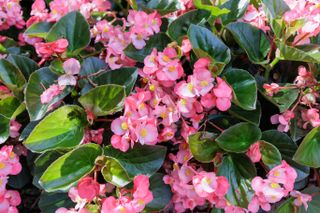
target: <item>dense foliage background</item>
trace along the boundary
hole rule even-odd
[[[213,212],[320,212],[319,176],[320,158],[319,76],[320,50],[320,0],[119,0],[0,0],[0,213],[15,212],[93,212]]]

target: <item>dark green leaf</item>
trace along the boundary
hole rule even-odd
[[[150,176],[156,172],[161,166],[164,160],[166,153],[166,148],[162,146],[154,145],[156,146],[143,145],[137,145],[132,149],[131,149],[126,152],[122,152],[109,146],[105,147],[104,151],[104,155],[108,158],[117,162],[111,162],[111,165],[115,165],[114,168],[114,172],[106,165],[105,167],[108,171],[105,172],[104,176],[109,178],[105,179],[119,186],[124,186],[138,174],[142,174]],[[127,174],[127,181],[125,178],[125,174]],[[122,181],[117,181],[120,179]],[[121,168],[123,169],[121,172]],[[108,159],[107,162],[108,165]]]
[[[270,168],[272,168],[277,165],[281,164],[281,159],[282,161],[281,154],[277,148],[272,144],[265,141],[260,141],[260,151],[262,159],[262,162]]]
[[[54,24],[48,33],[46,37],[46,40],[50,42],[63,38],[67,39],[69,44],[68,47],[68,53],[70,53],[70,55],[75,55],[77,54],[90,43],[90,36],[89,25],[85,18],[83,17],[81,13],[75,11],[69,13],[61,18],[59,21]]]
[[[11,90],[12,90],[15,95],[17,95],[22,92],[23,86],[25,85],[26,81],[26,80],[21,71],[14,65],[7,60],[5,59],[0,59],[0,81],[5,85]]]
[[[232,12],[230,12],[221,16],[221,20],[224,25],[229,24],[227,23],[233,22],[242,17],[244,14],[249,4],[249,0],[229,0],[219,7],[221,8],[225,8]]]
[[[308,133],[299,146],[296,152],[293,157],[294,160],[300,164],[307,166],[309,166],[315,168],[319,168],[320,166],[320,154],[319,156],[320,150],[320,142],[319,144],[320,138],[320,127],[316,127]]]
[[[122,68],[114,70],[109,70],[98,75],[94,77],[93,78],[93,82],[97,83],[99,85],[110,84],[114,84],[124,86],[126,91],[126,95],[129,95],[133,88],[137,79],[138,75],[138,69],[135,67],[122,67]]]
[[[33,185],[34,185],[40,189],[42,189],[39,183],[40,178],[48,167],[56,160],[64,154],[62,152],[54,151],[49,151],[42,154],[36,159],[34,163],[33,180]]]
[[[34,152],[43,152],[48,150],[59,149],[64,149],[71,148],[76,146],[80,143],[83,138],[84,134],[84,128],[86,124],[86,116],[84,111],[81,107],[74,105],[66,105],[59,108],[44,118],[33,130],[29,136],[25,141],[24,144],[26,147]]]
[[[85,95],[81,96],[78,100],[85,109],[89,110],[94,113],[95,116],[102,116],[112,114],[122,109],[124,103],[125,93],[125,87],[119,85],[109,84],[110,85],[105,85],[96,87],[87,92]]]
[[[138,2],[138,6],[143,9],[148,11],[151,10],[156,10],[162,15],[164,15],[175,11],[179,9],[180,9],[181,6],[178,0],[141,0],[140,1],[136,1]]]
[[[176,41],[181,41],[183,37],[187,35],[188,30],[191,24],[199,25],[200,24],[205,23],[210,14],[208,11],[200,10],[194,10],[186,13],[180,16],[171,23],[168,28],[168,33],[171,38]]]
[[[162,51],[171,41],[171,39],[164,33],[159,33],[152,36],[150,37],[148,41],[146,41],[146,44],[144,48],[140,50],[136,49],[131,43],[124,51],[125,55],[132,59],[137,61],[139,62],[143,62],[145,57],[151,54],[152,51],[155,47],[158,51]]]
[[[233,104],[232,105],[230,109],[228,111],[231,115],[235,116],[235,117],[247,122],[249,122],[253,124],[258,125],[260,124],[261,112],[261,105],[259,101],[257,101],[256,108],[257,109],[248,111],[241,108]]]
[[[224,157],[222,162],[218,169],[217,175],[221,176],[225,176],[227,178],[230,185],[230,188],[226,196],[229,202],[233,205],[239,206],[247,208],[249,202],[254,194],[251,189],[251,179],[256,176],[256,169],[249,158],[243,154],[231,154],[233,155],[228,155]]]
[[[277,46],[279,49],[281,54],[281,58],[285,60],[296,61],[308,62],[315,63],[320,63],[320,45],[313,44],[300,46],[291,47],[283,43],[278,41],[277,43],[276,41]]]
[[[81,65],[81,69],[79,75],[81,76],[85,76],[96,73],[106,68],[107,67],[106,63],[102,60],[96,57],[89,57],[84,60]]]
[[[285,12],[290,10],[290,9],[286,3],[285,1],[281,0],[262,0],[263,4],[264,4],[264,8],[266,12],[266,13],[271,19],[280,18],[282,17]]]
[[[155,174],[151,176],[149,180],[150,184],[149,188],[153,194],[153,200],[149,203],[146,206],[145,210],[149,212],[154,211],[159,211],[163,209],[168,205],[171,200],[172,196],[172,194],[170,186],[164,183],[163,180],[164,175],[159,173],[155,173]]]
[[[206,132],[199,132],[197,133],[189,136],[189,146],[192,154],[195,159],[199,161],[204,163],[211,162],[216,154],[220,149],[218,145],[215,141],[216,136],[214,133]]]
[[[116,159],[109,157],[107,157],[106,160],[105,164],[101,171],[102,174],[105,180],[110,183],[119,187],[122,187],[126,185],[131,181],[125,169]]]
[[[27,162],[25,158],[21,158],[21,156],[19,160],[22,166],[22,169],[20,173],[16,175],[13,175],[9,176],[8,185],[13,188],[18,189],[22,189],[25,185],[29,183],[29,182],[32,177],[28,168]]]
[[[248,71],[240,69],[236,69],[232,68],[227,71],[224,75],[228,84],[232,87],[234,94],[233,100],[235,104],[246,110],[255,110],[256,108],[257,96],[257,85],[255,79]]]
[[[35,37],[46,38],[47,34],[51,28],[53,24],[50,22],[37,22],[39,23],[35,23],[28,27],[26,31],[23,33],[31,37]]]
[[[11,120],[7,118],[0,114],[0,144],[4,143],[8,138],[9,136],[10,121]]]
[[[41,177],[39,183],[47,192],[51,192],[59,190],[66,190],[70,188],[74,184],[93,170],[95,166],[95,159],[102,154],[102,150],[99,145],[90,143],[81,146],[67,153],[59,158],[50,165]]]
[[[68,193],[61,193],[59,192],[55,193],[51,193],[43,192],[40,197],[39,203],[38,205],[41,211],[45,213],[55,213],[58,208],[62,207],[66,208],[70,208],[74,207],[75,204],[72,202],[68,195]]]
[[[188,31],[188,36],[190,41],[192,45],[193,50],[197,56],[199,58],[204,57],[208,57],[212,59],[213,59],[213,63],[217,65],[219,71],[221,71],[225,65],[229,63],[231,59],[231,53],[229,48],[216,36],[209,30],[203,27],[191,24],[191,25]]]
[[[266,96],[267,100],[268,99],[274,104],[278,107],[281,113],[285,111],[290,108],[290,107],[297,99],[299,94],[299,90],[297,89],[283,89],[271,97],[270,96]]]
[[[250,60],[251,61],[256,64],[263,64],[267,63],[266,57],[270,50],[270,43],[267,36],[266,35],[261,29],[255,27],[248,23],[240,22],[235,22],[227,25],[226,28],[230,31],[233,36],[233,37],[238,44],[247,54]]]
[[[25,77],[27,79],[29,79],[29,77],[31,74],[32,73],[38,69],[39,69],[39,67],[37,63],[31,59],[27,57],[20,55],[9,55],[7,58],[7,60],[11,62],[13,64],[18,67]]]
[[[227,151],[232,152],[246,152],[251,145],[259,140],[261,136],[261,132],[259,128],[255,125],[248,123],[241,123],[234,125],[227,129],[222,132],[220,136],[216,139],[216,141],[221,148]]]
[[[25,94],[25,99],[26,105],[30,118],[32,121],[41,119],[47,112],[50,107],[51,106],[59,101],[69,94],[72,88],[73,87],[67,86],[59,95],[55,96],[51,102],[47,104],[41,104],[40,97],[43,92],[53,84],[54,84],[58,77],[57,75],[50,71],[49,67],[45,67],[33,72],[30,76],[29,81],[26,87]]]

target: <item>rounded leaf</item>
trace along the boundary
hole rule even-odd
[[[59,190],[66,190],[70,188],[74,184],[93,170],[95,166],[95,159],[102,154],[102,150],[100,146],[96,144],[89,143],[81,146],[67,153],[60,157],[56,160],[49,166],[41,177],[39,183],[47,192],[51,192]]]
[[[73,105],[67,105],[59,108],[47,116],[41,121],[36,126],[28,137],[24,142],[24,144],[26,147],[34,152],[43,152],[48,150],[59,149],[66,149],[74,147],[78,145],[82,141],[84,134],[84,128],[86,124],[86,116],[84,111],[81,107]]]
[[[259,128],[255,125],[248,123],[241,123],[234,125],[227,129],[223,131],[219,137],[215,139],[222,150],[223,149],[230,152],[234,152],[238,153],[242,152],[246,152],[251,145],[259,140],[261,136],[261,132]]]

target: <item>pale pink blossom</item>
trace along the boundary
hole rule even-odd
[[[293,202],[294,205],[298,207],[303,205],[306,211],[307,211],[308,207],[308,201],[309,203],[312,199],[312,196],[308,194],[304,194],[298,191],[294,191],[296,190],[290,192],[290,194],[291,196],[296,198]]]
[[[47,104],[49,103],[57,96],[62,92],[64,88],[60,86],[57,84],[53,84],[41,94],[40,99],[41,103],[43,104]]]
[[[250,159],[253,163],[256,163],[260,161],[261,159],[260,144],[260,142],[255,142],[257,143],[252,144],[246,154]]]

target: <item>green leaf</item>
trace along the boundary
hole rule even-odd
[[[261,132],[259,128],[257,126],[250,123],[240,123],[235,125],[234,125],[227,129],[222,132],[220,136],[216,139],[216,141],[220,147],[221,148],[227,151],[232,152],[246,152],[251,145],[259,140],[261,136]]]
[[[159,51],[162,51],[171,41],[171,39],[164,33],[159,33],[152,36],[149,38],[150,39],[146,41],[146,44],[144,48],[140,50],[136,49],[131,43],[124,51],[125,55],[134,60],[143,63],[146,56],[150,55],[153,49],[155,48]]]
[[[256,108],[257,109],[248,111],[241,108],[233,104],[232,105],[230,109],[228,111],[231,115],[235,116],[235,117],[247,122],[249,122],[253,124],[258,125],[260,124],[261,112],[261,105],[259,101],[257,101]]]
[[[171,23],[168,28],[168,33],[171,38],[176,41],[181,41],[183,37],[187,35],[188,30],[191,24],[193,24],[197,25],[205,23],[207,19],[208,19],[210,14],[208,11],[202,10],[192,10],[180,16],[172,22]]]
[[[178,10],[182,7],[181,6],[178,0],[147,0],[149,1],[143,0],[138,2],[138,6],[143,9],[149,11],[156,10],[162,15],[168,14]]]
[[[249,4],[249,0],[229,0],[220,6],[220,8],[224,8],[227,9],[233,12],[230,12],[221,16],[221,20],[224,25],[229,24],[227,23],[233,22],[237,20],[243,16]]]
[[[20,111],[19,113],[20,102],[17,98],[10,96],[6,98],[1,100],[0,101],[0,144],[4,143],[9,137],[10,129],[10,120],[14,119],[15,117],[16,116],[22,112]]]
[[[285,12],[290,10],[289,6],[287,5],[285,1],[281,0],[262,0],[263,5],[267,15],[268,17],[269,15],[270,19],[281,18]]]
[[[281,164],[281,161],[282,159],[280,151],[272,144],[262,140],[259,145],[260,145],[260,150],[262,162],[270,168],[272,168],[276,166],[277,165]]]
[[[39,23],[35,23],[28,27],[24,33],[30,37],[35,37],[46,38],[47,35],[51,28],[53,24],[50,22],[37,22]]]
[[[171,200],[172,196],[172,194],[170,186],[164,183],[163,180],[164,175],[159,173],[155,173],[155,174],[151,176],[149,180],[150,184],[149,188],[153,194],[153,200],[149,203],[146,206],[145,210],[149,212],[159,211],[163,209],[168,205]]]
[[[50,62],[50,64],[49,69],[54,73],[57,75],[61,75],[66,73],[65,72],[63,66],[63,61],[60,60],[60,59],[56,59]]]
[[[229,154],[223,158],[223,160],[218,169],[217,175],[221,176],[225,176],[227,178],[230,185],[230,188],[225,198],[233,205],[239,206],[247,208],[249,202],[252,198],[254,194],[251,188],[251,179],[256,176],[256,168],[248,157],[244,154]]]
[[[32,182],[33,184],[34,185],[40,189],[42,189],[39,183],[40,178],[48,167],[56,160],[63,155],[63,154],[64,153],[53,150],[54,151],[49,151],[42,154],[36,159],[34,163],[33,180]]]
[[[39,67],[37,63],[31,59],[27,57],[20,55],[12,55],[12,54],[8,56],[7,59],[9,61],[13,64],[18,67],[21,72],[22,72],[26,79],[29,79],[29,76],[35,71],[39,69]]]
[[[204,4],[203,5],[202,0],[194,0],[193,2],[196,7],[196,8],[205,10],[210,11],[212,16],[218,17],[219,16],[230,13],[230,10],[229,10],[225,8],[220,8],[216,6]]]
[[[9,176],[8,184],[7,185],[15,189],[21,189],[29,183],[32,177],[29,170],[26,158],[21,158],[21,156],[19,160],[22,168],[22,169],[19,174],[15,175],[13,175]]]
[[[295,212],[295,207],[292,203],[294,199],[292,196],[291,198],[289,198],[286,200],[279,206],[275,209],[275,213],[282,213]]]
[[[291,105],[297,100],[299,93],[299,89],[283,89],[271,97],[269,96],[264,96],[268,99],[279,108],[280,112],[281,113],[285,111],[290,108]]]
[[[81,65],[81,69],[79,75],[82,76],[86,76],[92,74],[97,73],[97,72],[107,68],[107,67],[106,63],[102,60],[96,57],[90,57],[85,59],[84,59]]]
[[[63,38],[67,39],[69,43],[68,48],[68,53],[71,55],[76,55],[84,48],[89,44],[90,40],[90,36],[89,25],[85,18],[83,17],[81,13],[75,11],[69,13],[61,18],[59,21],[54,24],[48,33],[46,37],[46,41],[50,42]]]
[[[232,88],[234,93],[233,102],[240,107],[246,110],[255,110],[256,108],[257,96],[257,85],[255,79],[248,71],[240,69],[236,69],[232,68],[227,71],[224,75],[225,78],[228,83]]]
[[[320,138],[320,127],[316,127],[309,132],[303,140],[301,144],[299,146],[296,152],[293,157],[293,161],[294,160],[300,164],[307,166],[309,166],[315,168],[319,168],[320,166],[320,154],[319,156],[320,150],[320,142],[319,144]]]
[[[4,116],[0,114],[0,144],[4,143],[8,138],[9,136],[10,120],[11,119],[9,119]]]
[[[96,144],[89,143],[81,146],[71,151],[60,157],[50,165],[41,177],[39,183],[47,192],[51,192],[59,190],[67,190],[78,181],[82,178],[90,173],[94,169],[95,165],[95,159],[102,154],[102,150],[100,146]]]
[[[105,166],[103,168],[103,174],[107,181],[118,186],[123,186],[130,182],[137,174],[142,174],[150,176],[154,174],[161,166],[164,160],[166,153],[166,147],[157,145],[152,146],[146,145],[135,145],[133,149],[131,149],[126,152],[122,152],[109,146],[105,147],[104,154],[108,159]],[[107,165],[114,165],[114,169]]]
[[[309,176],[310,168],[299,164],[292,160],[292,158],[298,147],[297,146],[292,140],[289,136],[284,133],[280,132],[276,130],[263,131],[261,139],[270,143],[277,147],[281,154],[283,159],[295,169],[298,175],[296,182],[297,182],[301,181]]]
[[[281,57],[283,60],[296,61],[306,62],[315,63],[320,63],[320,45],[313,44],[298,46],[292,47],[287,45],[282,42],[278,41],[276,41],[277,47],[279,48]]]
[[[76,146],[80,143],[83,138],[84,134],[84,128],[86,124],[86,116],[84,111],[81,107],[74,105],[66,105],[59,108],[44,118],[33,130],[29,136],[25,141],[24,144],[26,147],[34,152],[43,152],[48,150],[61,149],[66,149],[71,148]]]
[[[96,87],[92,89],[84,95],[79,98],[78,100],[84,108],[89,110],[94,113],[95,116],[100,116],[109,115],[121,110],[123,106],[124,102],[125,94],[125,89],[124,87],[119,85],[109,84],[110,85],[105,85]]]
[[[57,75],[50,71],[49,67],[45,67],[33,72],[30,76],[29,81],[26,87],[25,94],[25,102],[31,121],[38,120],[44,117],[50,107],[51,106],[59,101],[69,94],[72,88],[73,87],[67,86],[59,95],[55,96],[51,102],[47,104],[42,104],[40,98],[41,94],[48,88],[53,84],[54,84],[58,77]]]
[[[59,192],[53,193],[42,192],[40,196],[40,199],[38,205],[41,211],[47,213],[55,213],[58,208],[62,207],[66,208],[70,208],[74,207],[75,204],[72,202],[68,195],[68,193],[63,193]]]
[[[0,59],[0,81],[5,85],[11,90],[12,90],[15,95],[17,95],[22,92],[22,90],[26,82],[26,80],[21,71],[14,65],[7,60],[5,59]]]
[[[220,149],[217,143],[215,142],[216,134],[208,132],[198,132],[194,134],[189,136],[189,140],[188,141],[191,152],[194,158],[199,161],[205,163],[211,162],[216,154]]]
[[[110,183],[119,187],[122,187],[126,185],[131,181],[126,171],[122,165],[115,159],[107,156],[105,164],[101,170],[101,172],[105,180]]]
[[[238,44],[247,54],[251,62],[255,63],[256,64],[265,64],[269,61],[266,58],[266,57],[270,50],[270,43],[267,36],[266,35],[261,29],[255,27],[250,24],[242,22],[235,22],[227,25],[226,27],[233,36],[234,39]]]
[[[93,82],[99,84],[97,85],[110,84],[114,84],[124,86],[126,91],[126,95],[129,95],[133,88],[138,77],[138,69],[135,67],[124,67],[114,70],[109,70],[106,72],[104,72],[99,75],[93,77]]]
[[[214,62],[217,66],[218,70],[221,71],[225,65],[229,63],[231,59],[231,53],[229,48],[216,36],[209,30],[203,27],[191,24],[191,25],[188,31],[188,36],[190,41],[192,45],[193,50],[197,56],[199,58],[204,57],[208,57],[212,59],[213,59],[213,64]]]

